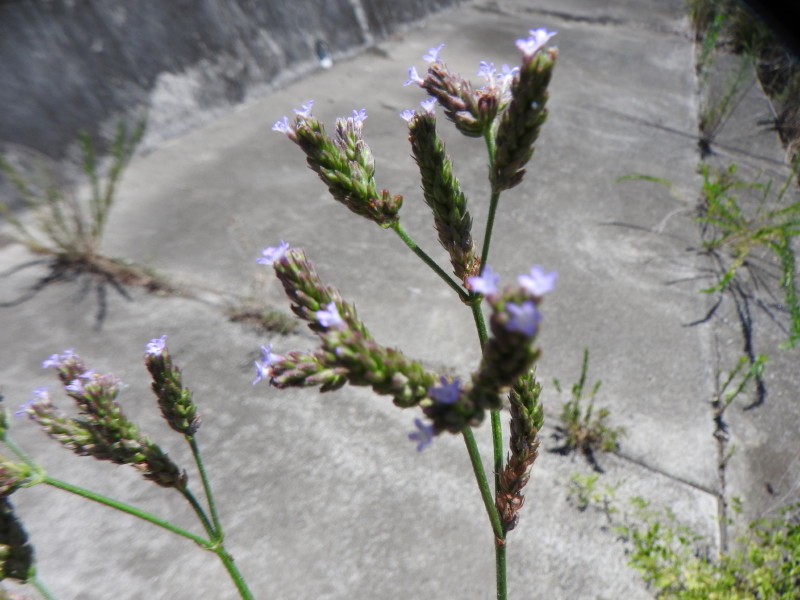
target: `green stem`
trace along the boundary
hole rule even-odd
[[[501,540],[503,539],[503,529],[500,519],[483,466],[481,458],[471,427],[467,427],[461,432],[464,439],[477,482],[495,537]]]
[[[463,302],[468,302],[470,298],[469,294],[455,281],[426,253],[421,249],[411,237],[407,234],[398,221],[391,226],[394,230],[407,246],[446,283],[457,293]]]
[[[490,180],[492,184],[492,190],[488,214],[485,228],[484,239],[481,255],[481,273],[487,264],[494,223],[500,192],[495,190],[494,179],[492,174],[494,169],[495,155],[496,148],[493,129],[489,128],[484,135],[489,162],[490,176]]]
[[[120,501],[52,477],[44,474],[41,482],[85,498],[116,509],[139,518],[193,541],[205,549],[213,549],[215,545],[212,541],[202,538],[150,513]]]
[[[506,548],[504,540],[498,541],[497,539],[495,542],[496,568],[497,600],[507,600],[506,568]]]
[[[210,534],[215,539],[220,541],[224,538],[213,494],[211,488],[204,466],[197,442],[193,436],[186,436],[189,443],[198,469],[209,508],[215,534]]]
[[[218,531],[210,522],[204,510],[190,490],[187,488],[179,490],[190,504],[201,522],[206,532],[210,539],[216,542],[220,541]]]
[[[215,551],[225,567],[238,590],[242,599],[245,600],[253,600],[253,596],[240,572],[236,566],[232,556],[220,545]]]
[[[493,461],[495,494],[498,493],[500,485],[500,475],[503,469],[503,449],[502,426],[499,411],[493,410],[491,413],[491,425],[493,444]],[[476,301],[471,304],[472,311],[478,333],[480,344],[482,349],[488,337],[488,333],[480,302]]]
[[[2,440],[14,453],[21,460],[29,467],[35,472],[40,470],[39,468],[33,461],[7,434],[3,436]]]
[[[45,600],[56,600],[56,598],[49,590],[39,578],[34,574],[28,582],[40,593]]]
[[[495,190],[493,174],[496,147],[493,128],[488,128],[484,136],[488,155],[492,190],[485,229],[484,240],[481,255],[481,273],[488,263],[488,259],[496,212],[499,201],[500,192]],[[493,410],[491,414],[491,424],[493,445],[495,498],[500,492],[500,476],[503,469],[503,445],[502,426],[499,411]],[[506,600],[507,596],[506,556],[505,533],[501,525],[499,534],[495,534],[495,553],[497,600]],[[478,333],[482,349],[488,337],[488,334],[480,303],[471,304]]]
[[[496,211],[500,194],[500,192],[494,192],[493,190],[490,200],[489,212],[487,218],[486,228],[484,236],[484,241],[481,254],[481,272],[487,263]]]

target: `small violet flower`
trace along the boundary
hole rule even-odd
[[[162,335],[160,338],[152,339],[146,345],[146,356],[156,356],[162,354],[165,348],[167,335]]]
[[[307,118],[311,117],[311,111],[314,101],[310,100],[306,103],[301,105],[301,110],[293,109],[296,115],[300,117]]]
[[[495,273],[487,263],[483,270],[483,274],[478,276],[470,276],[467,279],[472,291],[485,295],[489,295],[494,294],[497,290],[497,285],[499,281],[499,274]]]
[[[506,304],[506,310],[510,316],[510,318],[505,325],[507,330],[522,333],[527,336],[532,337],[537,333],[538,327],[541,320],[541,315],[532,300],[526,300],[520,305],[510,302]]]
[[[540,265],[534,265],[531,270],[529,275],[522,275],[518,276],[518,283],[527,291],[532,295],[536,297],[541,297],[546,293],[553,290],[558,274],[556,271],[546,273]]]
[[[423,100],[420,103],[420,104],[427,114],[431,115],[435,115],[435,107],[437,102],[435,98],[430,98]]]
[[[412,109],[406,109],[400,113],[400,117],[404,119],[407,123],[410,123],[411,119],[415,116],[416,112]]]
[[[67,361],[75,356],[73,349],[69,349],[60,354],[53,354],[47,359],[42,363],[41,367],[46,368],[51,367],[60,368],[63,362]]]
[[[49,386],[39,386],[33,392],[33,397],[18,407],[18,409],[14,414],[15,416],[20,417],[26,414],[27,412],[36,402],[40,401],[49,402],[50,398],[49,392],[48,390]]]
[[[344,322],[334,302],[330,302],[324,309],[316,311],[315,314],[319,323],[324,327],[333,328],[341,326]]]
[[[272,344],[265,346],[261,346],[262,355],[261,359],[253,362],[256,368],[256,377],[251,384],[255,385],[265,377],[269,376],[270,372],[269,367],[278,357],[271,353]]]
[[[415,83],[421,86],[424,84],[424,80],[420,77],[417,71],[415,66],[409,67],[408,73],[409,79],[402,85],[407,86],[413,83]]]
[[[514,78],[518,76],[520,70],[518,66],[510,67],[506,64],[503,64],[501,73],[497,74],[498,80],[498,85],[500,92],[501,98],[504,102],[508,102],[511,98],[511,86],[514,80]]]
[[[420,418],[415,418],[414,423],[418,430],[408,434],[408,439],[417,442],[417,451],[419,452],[425,449],[431,442],[434,436],[434,429],[433,425],[425,425]]]
[[[461,393],[460,384],[460,380],[456,377],[452,382],[448,382],[447,378],[441,375],[440,378],[441,386],[433,386],[428,389],[428,396],[439,403],[452,404],[457,401]]]
[[[549,32],[543,28],[533,30],[529,30],[530,37],[526,39],[520,39],[516,40],[516,45],[526,58],[530,58],[546,44],[557,32]]]
[[[255,260],[258,264],[271,265],[276,261],[282,258],[285,254],[289,247],[289,245],[281,240],[280,245],[276,247],[271,247],[265,248],[262,252],[262,257]]]
[[[352,118],[354,123],[357,128],[361,128],[362,124],[367,118],[366,109],[356,110],[354,108]]]
[[[427,54],[423,55],[422,59],[430,64],[441,61],[439,57],[441,50],[445,44],[441,42],[438,46],[430,48],[429,49]]]
[[[478,70],[476,74],[483,77],[486,79],[488,87],[491,88],[495,87],[495,81],[497,74],[493,62],[480,61]]]
[[[64,387],[69,392],[80,395],[85,393],[83,382],[79,379],[75,379]]]
[[[287,135],[293,133],[294,131],[288,120],[287,116],[283,116],[282,118],[274,123],[271,129],[273,130]]]

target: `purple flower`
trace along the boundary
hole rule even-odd
[[[366,109],[356,110],[354,108],[352,118],[354,123],[356,127],[360,128],[365,120],[367,119]]]
[[[417,447],[417,451],[419,452],[425,449],[431,442],[434,436],[434,429],[433,425],[425,425],[419,418],[415,418],[414,423],[418,430],[408,434],[408,439],[412,441],[418,442]]]
[[[75,356],[73,349],[69,349],[60,354],[53,354],[41,364],[42,368],[46,368],[51,367],[60,368],[63,362],[67,361]]]
[[[334,302],[330,302],[324,309],[316,311],[315,314],[320,325],[328,328],[341,326],[344,322],[340,315],[337,307]]]
[[[440,376],[441,386],[433,386],[428,389],[428,396],[438,402],[448,404],[452,404],[456,402],[460,396],[461,391],[459,378],[456,378],[449,383],[445,376]]]
[[[69,392],[80,395],[85,393],[83,382],[79,379],[75,379],[64,387]]]
[[[411,119],[415,116],[416,112],[412,109],[406,109],[400,113],[400,117],[404,119],[407,123],[410,123]]]
[[[423,55],[422,59],[429,63],[434,63],[440,61],[439,55],[442,48],[446,44],[442,43],[437,46],[429,49],[427,54]]]
[[[470,276],[467,280],[471,287],[471,291],[486,295],[494,294],[497,290],[497,284],[499,280],[499,274],[495,273],[488,264],[484,267],[482,275],[476,276]]]
[[[423,100],[420,103],[420,104],[427,114],[431,115],[435,115],[435,107],[437,102],[435,98],[430,98]]]
[[[506,102],[510,100],[511,93],[510,91],[511,85],[514,79],[519,73],[519,66],[510,67],[506,64],[503,64],[501,72],[498,75],[498,86],[500,91],[501,99]]]
[[[289,247],[289,245],[281,240],[280,245],[276,247],[269,247],[262,250],[262,257],[256,260],[257,263],[267,265],[271,265],[276,261],[282,258],[285,254]]]
[[[50,401],[50,396],[48,390],[49,386],[39,386],[33,392],[33,397],[28,400],[23,404],[19,406],[17,411],[15,412],[15,416],[20,417],[27,413],[28,410],[32,408],[33,405],[39,401],[48,402]]]
[[[310,100],[306,103],[301,105],[301,110],[293,109],[296,115],[300,117],[307,118],[311,117],[311,111],[314,101]]]
[[[163,353],[165,347],[167,335],[162,335],[160,338],[152,339],[146,345],[146,356],[156,356]]]
[[[548,42],[557,32],[549,32],[543,28],[533,30],[529,30],[530,37],[526,39],[520,39],[516,40],[516,45],[523,54],[526,57],[530,58]]]
[[[256,368],[256,377],[251,384],[255,385],[265,377],[270,376],[270,370],[269,368],[272,363],[280,357],[271,353],[272,344],[268,344],[267,346],[261,346],[262,355],[261,359],[253,362]]]
[[[424,84],[424,80],[420,77],[417,71],[415,66],[409,67],[408,73],[409,79],[402,85],[407,86],[413,83],[420,85],[420,86]]]
[[[546,273],[540,265],[534,265],[531,270],[529,275],[520,275],[517,279],[519,284],[532,295],[536,297],[541,297],[546,293],[554,289],[554,285],[558,275],[556,271]]]
[[[538,327],[541,320],[541,315],[532,300],[526,300],[520,305],[511,302],[507,303],[505,308],[510,317],[505,326],[508,331],[520,332],[527,336],[532,337],[537,333]]]
[[[492,88],[495,86],[495,80],[497,73],[494,67],[494,63],[492,62],[480,61],[478,70],[476,74],[485,78],[489,87]]]
[[[287,116],[283,116],[282,118],[274,123],[271,129],[287,135],[294,132],[294,131],[288,120]]]

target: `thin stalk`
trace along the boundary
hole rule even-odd
[[[39,577],[34,574],[32,578],[27,581],[41,594],[41,596],[47,600],[56,600],[56,598],[49,590],[39,578]]]
[[[200,475],[204,491],[211,515],[213,527],[215,533],[211,534],[212,538],[219,541],[223,540],[223,533],[210,483],[208,479],[197,443],[193,436],[186,436],[189,443]]]
[[[484,237],[484,241],[481,254],[481,272],[485,267],[488,260],[490,246],[494,221],[500,193],[493,191],[491,195],[489,210]]]
[[[223,546],[218,546],[215,551],[225,567],[238,590],[242,599],[245,600],[253,600],[253,596],[247,585],[245,580],[236,566],[232,556],[225,550]]]
[[[495,540],[496,570],[497,600],[507,600],[506,561],[506,551],[505,540]]]
[[[37,473],[40,469],[26,453],[25,453],[7,434],[3,436],[2,441],[13,451],[15,455],[23,461],[29,467]]]
[[[492,128],[488,128],[484,135],[487,150],[490,173],[490,179],[492,186],[489,209],[485,228],[484,239],[481,254],[481,271],[485,268],[488,258],[496,211],[500,194],[501,192],[495,191],[495,187],[493,173],[494,167],[496,146],[494,136],[495,132]]]
[[[502,540],[504,535],[502,525],[500,519],[483,466],[481,458],[471,427],[465,427],[462,433],[482,498],[496,539]]]
[[[491,418],[491,425],[493,444],[493,464],[494,474],[495,494],[498,494],[500,483],[500,475],[503,469],[503,448],[502,425],[498,410],[490,410]],[[473,302],[471,306],[481,347],[483,347],[488,337],[488,334],[481,306],[479,302]]]
[[[487,128],[484,134],[488,157],[492,190],[487,218],[481,255],[481,273],[488,263],[488,259],[496,212],[499,201],[500,191],[496,191],[493,179],[496,146],[493,128]],[[491,410],[491,424],[493,447],[494,488],[496,498],[500,491],[500,476],[503,469],[503,445],[502,426],[499,410]],[[505,533],[501,525],[498,534],[495,528],[495,551],[497,600],[507,600],[507,579]],[[488,334],[480,302],[472,303],[472,309],[481,347],[485,345]]]
[[[201,522],[207,534],[211,540],[217,542],[221,539],[217,529],[210,522],[203,508],[188,488],[180,489],[181,493],[190,504]]]
[[[150,513],[128,504],[92,491],[49,476],[44,474],[41,482],[63,490],[132,515],[181,536],[193,541],[205,549],[213,549],[214,542],[200,537]]]
[[[407,246],[446,283],[457,293],[463,302],[468,302],[470,298],[469,294],[456,282],[426,253],[421,249],[411,237],[407,234],[398,221],[391,226],[394,230]]]

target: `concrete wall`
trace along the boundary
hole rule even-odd
[[[253,96],[263,94],[273,86],[318,67],[315,45],[319,39],[327,43],[336,59],[350,55],[407,24],[443,8],[457,4],[460,0],[20,0],[0,3],[0,151],[40,153],[62,162],[82,129],[90,132],[100,145],[111,137],[113,128],[122,116],[130,119],[148,109],[149,122],[145,145],[153,146]]]

